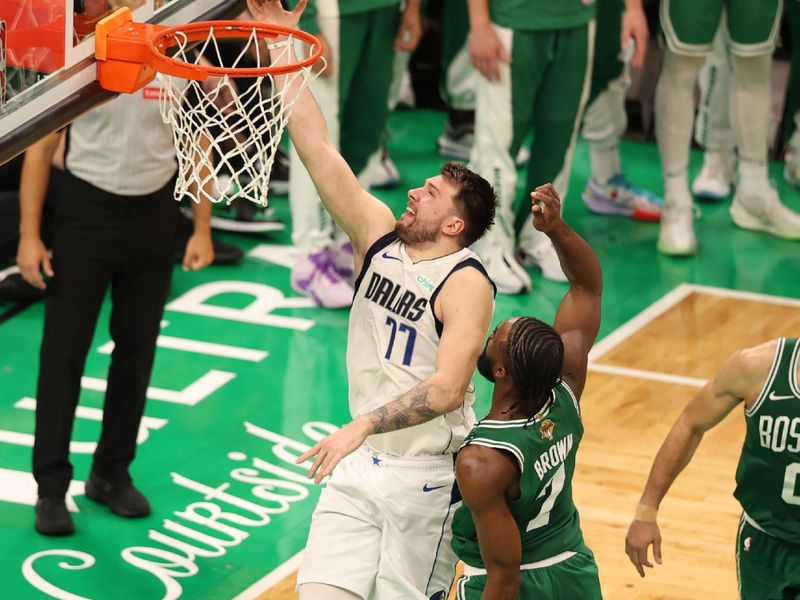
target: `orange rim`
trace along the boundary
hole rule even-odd
[[[151,66],[159,72],[170,75],[188,78],[187,67],[194,71],[214,76],[227,76],[237,78],[248,78],[291,73],[310,66],[319,60],[323,50],[322,43],[315,36],[299,30],[283,26],[244,21],[226,20],[224,21],[202,21],[160,29],[149,41]],[[285,65],[250,68],[227,68],[194,64],[172,58],[164,53],[169,49],[184,41],[191,43],[204,41],[213,27],[215,39],[248,38],[255,29],[258,38],[274,38],[278,36],[289,36],[302,41],[314,48],[313,54],[306,59]],[[198,79],[206,79],[202,74],[198,74]]]

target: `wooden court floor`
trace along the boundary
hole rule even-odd
[[[744,419],[738,409],[705,436],[692,463],[677,480],[662,506],[659,519],[663,538],[663,563],[641,580],[624,553],[624,538],[655,453],[685,404],[733,350],[777,337],[800,337],[800,304],[798,300],[689,285],[682,285],[601,341],[592,352],[588,384],[581,404],[586,431],[579,453],[573,492],[581,515],[584,534],[598,561],[604,597],[615,600],[732,599],[737,597],[733,542],[741,510],[733,497],[734,474],[744,437]],[[261,600],[295,600],[294,572],[257,597]]]

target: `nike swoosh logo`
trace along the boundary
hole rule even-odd
[[[429,492],[446,487],[446,485],[444,485],[429,487],[427,483],[423,486],[423,492]]]
[[[389,255],[387,254],[389,253],[385,252],[382,255],[382,257],[386,259],[396,260],[402,262],[402,259],[398,257]]]
[[[774,391],[773,391],[769,393],[768,399],[772,401],[779,401],[784,400],[795,399],[795,395],[783,396],[776,395]]]

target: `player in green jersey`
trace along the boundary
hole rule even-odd
[[[490,412],[469,434],[456,460],[456,477],[464,500],[453,518],[453,548],[465,564],[464,575],[457,584],[457,599],[570,598],[589,600],[601,598],[597,567],[591,552],[584,543],[571,488],[576,453],[583,431],[578,404],[586,379],[588,353],[599,330],[602,283],[601,267],[591,247],[560,218],[560,201],[554,187],[549,184],[533,191],[533,225],[551,239],[571,285],[559,307],[552,327],[532,317],[513,318],[498,324],[478,361],[479,372],[495,384]]]
[[[644,577],[644,566],[653,567],[648,558],[648,547],[652,545],[655,562],[661,563],[661,536],[657,521],[657,510],[673,481],[690,461],[705,432],[718,423],[739,404],[744,403],[746,434],[736,474],[735,496],[743,508],[737,539],[736,554],[740,596],[743,600],[794,600],[800,597],[800,383],[800,344],[797,339],[780,338],[756,347],[738,351],[726,360],[719,371],[689,403],[671,430],[656,457],[647,483],[626,538],[626,552],[640,574]]]

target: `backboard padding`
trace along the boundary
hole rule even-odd
[[[5,101],[0,104],[0,165],[16,156],[38,139],[63,127],[82,113],[96,105],[113,98],[114,94],[101,89],[96,81],[97,67],[94,57],[94,37],[88,25],[105,15],[97,0],[0,0],[0,21],[6,23],[6,43],[4,81]],[[195,21],[233,18],[244,9],[244,0],[113,0],[109,5],[134,7],[133,16],[134,20],[173,25]],[[12,58],[8,48],[16,49]]]

